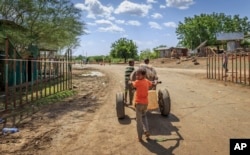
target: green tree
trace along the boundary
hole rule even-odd
[[[111,44],[111,50],[110,55],[114,58],[120,58],[124,59],[124,63],[126,63],[128,58],[133,58],[133,59],[137,57],[137,47],[135,43],[131,40],[129,40],[125,38],[120,38],[120,39]]]
[[[18,30],[18,33],[13,33],[13,31],[5,27],[4,31],[15,43],[19,47],[24,47],[30,44],[36,44],[41,48],[56,49],[60,49],[72,47],[78,45],[78,40],[77,36],[84,34],[84,28],[85,24],[80,20],[81,15],[81,11],[74,7],[73,3],[69,0],[11,0],[0,0],[0,18],[6,21],[10,21],[24,28],[22,31]]]
[[[143,60],[147,58],[149,59],[153,58],[152,55],[152,54],[150,49],[147,49],[140,51],[140,59]]]
[[[207,44],[211,45],[215,43],[216,43],[216,33],[225,32],[223,33],[232,32],[242,32],[246,34],[246,33],[250,31],[250,22],[249,22],[247,17],[241,18],[237,15],[232,16],[228,15],[226,15],[223,13],[215,13],[211,14],[204,14],[196,15],[193,17],[187,17],[185,18],[183,23],[181,22],[180,21],[176,30],[176,33],[180,41],[180,45],[193,49],[196,47],[201,43],[206,40],[207,40]]]

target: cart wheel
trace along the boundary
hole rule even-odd
[[[168,90],[166,89],[162,90],[159,90],[158,93],[158,102],[160,111],[163,116],[167,116],[169,115],[171,106],[171,102]]]
[[[121,92],[120,92],[116,94],[116,106],[117,116],[120,120],[121,119],[125,118],[125,114],[124,101],[124,94]]]

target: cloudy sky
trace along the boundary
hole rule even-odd
[[[227,15],[234,15],[239,14],[241,18],[247,16],[250,21],[250,12],[249,8],[250,4],[250,0],[70,0],[76,5],[74,6],[82,10],[82,19],[80,19],[86,23],[86,29],[87,35],[80,36],[80,46],[74,50],[74,55],[85,55],[89,56],[100,55],[108,55],[110,51],[110,47],[112,43],[123,37],[134,41],[138,47],[138,51],[149,49],[151,50],[160,45],[165,45],[169,47],[177,45],[178,41],[175,32],[175,30],[179,22],[183,22],[185,17],[191,17],[205,13],[210,14],[214,12],[217,13],[224,13]]]

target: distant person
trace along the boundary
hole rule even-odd
[[[148,104],[148,91],[151,86],[152,86],[152,82],[145,78],[146,76],[146,72],[145,68],[141,67],[137,69],[136,74],[136,80],[134,81],[130,81],[131,84],[132,82],[133,87],[136,88],[135,99],[136,118],[137,127],[138,141],[141,142],[142,142],[142,137],[144,133],[147,139],[150,135],[149,132],[148,123],[146,113],[147,108]]]
[[[128,104],[131,105],[132,105],[133,95],[133,86],[132,88],[131,84],[127,83],[129,82],[131,73],[134,71],[134,60],[129,60],[128,64],[130,64],[126,67],[125,72],[125,103],[127,104],[127,97],[129,93],[129,102]]]
[[[85,64],[88,64],[89,62],[89,58],[87,58]]]
[[[151,63],[150,62],[148,58],[144,60],[144,64],[141,64],[140,67],[145,67],[146,69],[146,78],[151,81],[157,81],[158,79],[157,73],[153,66],[149,64]],[[156,89],[156,87],[152,87],[152,89]]]
[[[149,61],[150,62],[148,58],[144,60],[144,64],[149,65]]]
[[[228,56],[226,52],[224,52],[223,57],[223,65],[222,65],[225,70],[226,74],[228,71]]]

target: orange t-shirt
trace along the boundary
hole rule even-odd
[[[132,83],[133,85],[136,89],[135,103],[148,104],[148,91],[150,86],[152,86],[152,82],[147,79],[143,79],[141,80],[137,80]]]

